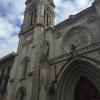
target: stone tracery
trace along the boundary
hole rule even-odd
[[[90,45],[92,40],[92,35],[91,37],[90,33],[86,28],[82,27],[78,26],[80,27],[75,27],[68,31],[68,32],[65,36],[63,40],[63,48],[65,49],[66,53],[72,52],[71,51],[71,46],[74,45],[75,45],[76,49],[78,49],[82,48],[86,46],[89,46]]]

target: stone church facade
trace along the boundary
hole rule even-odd
[[[0,59],[0,100],[6,100],[7,94],[7,86],[9,78],[10,72],[11,69],[14,62],[14,60],[16,55],[17,54],[13,52]]]
[[[91,7],[90,7],[83,11],[75,15],[71,15],[68,19],[62,22],[57,25],[54,25],[54,16],[55,18],[54,10],[55,6],[53,0],[27,0],[26,3],[26,9],[24,15],[24,20],[19,36],[19,43],[17,53],[14,64],[11,70],[10,77],[8,85],[8,93],[7,100],[100,100],[100,0],[95,0]]]

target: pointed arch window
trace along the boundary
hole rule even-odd
[[[32,12],[31,16],[30,25],[31,27],[31,25],[36,23],[37,11],[36,7]]]
[[[26,94],[26,89],[22,87],[18,89],[16,96],[16,100],[25,100]]]
[[[0,74],[0,85],[1,85],[3,78],[5,69],[2,69],[1,73]]]
[[[46,7],[44,11],[44,24],[47,28],[50,24],[50,12],[48,8]]]
[[[30,26],[33,24],[33,11],[31,15]]]
[[[26,77],[27,75],[27,71],[30,59],[29,61],[29,57],[25,57],[22,62],[23,67],[22,72],[22,78]]]
[[[45,22],[46,18],[45,20],[46,16],[46,13],[44,9],[44,24],[45,26]]]
[[[4,89],[5,79],[4,75],[5,71],[5,69],[2,69],[1,75],[0,78],[0,93],[4,93],[5,92]]]
[[[10,73],[11,67],[9,67],[3,71],[2,82],[0,85],[0,91],[1,93],[5,93],[7,88],[7,84],[9,79],[9,75]]]
[[[34,12],[34,23],[36,23],[37,11],[37,9],[35,9]]]

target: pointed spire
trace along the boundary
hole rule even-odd
[[[54,8],[55,7],[54,0],[48,0],[51,4],[51,6],[52,4]]]
[[[32,2],[32,0],[28,0],[24,3],[26,4]]]
[[[94,2],[100,2],[100,0],[94,0]]]

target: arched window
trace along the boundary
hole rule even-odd
[[[33,24],[33,15],[34,17],[33,13],[33,11],[31,15],[30,26]]]
[[[100,100],[100,93],[99,92],[92,82],[88,79],[84,77],[81,77],[78,82],[76,86],[75,93],[75,99],[73,100]]]
[[[25,100],[26,94],[26,89],[22,87],[18,89],[16,96],[16,100]]]
[[[46,13],[44,9],[44,26],[46,23],[45,24],[46,20],[45,22],[46,19]]]
[[[3,79],[4,73],[5,70],[3,68],[0,74],[0,86],[1,84]]]
[[[93,36],[91,35],[91,31],[85,27],[81,26],[78,26],[71,28],[64,37],[63,40],[63,48],[64,48],[66,53],[68,53],[74,50],[79,50],[80,49],[88,46],[92,44]],[[74,49],[73,48],[74,45]]]
[[[47,12],[47,18],[46,22],[47,24],[47,28],[49,25],[49,16]]]
[[[36,23],[37,11],[37,9],[35,9],[34,12],[34,23]]]
[[[36,7],[32,12],[31,16],[30,25],[31,27],[31,25],[36,23],[37,11]]]
[[[5,75],[5,69],[2,69],[1,75],[0,78],[0,93],[2,93],[2,95],[5,91],[4,87],[5,83],[5,78],[4,73]]]

